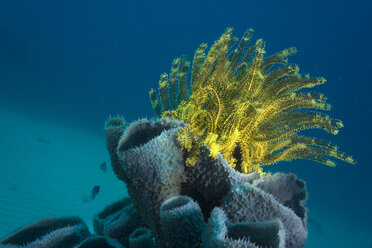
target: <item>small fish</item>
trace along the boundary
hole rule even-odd
[[[91,191],[91,193],[88,197],[88,195],[83,195],[82,197],[82,201],[85,203],[92,201],[95,199],[100,190],[100,186],[99,185],[95,185]]]
[[[89,202],[89,197],[87,195],[83,195],[82,197],[82,201],[85,203]]]
[[[325,234],[324,230],[322,226],[316,219],[309,217],[308,220],[308,224],[312,225],[317,232],[321,235],[324,235]]]
[[[107,170],[107,166],[106,162],[102,162],[100,165],[100,169],[104,172],[108,171]]]
[[[52,144],[51,143],[50,141],[40,137],[36,140],[42,143],[48,144]]]
[[[14,187],[9,187],[10,190],[16,191],[20,190],[18,188],[13,186]]]
[[[97,186],[94,186],[91,192],[90,199],[93,200],[95,199],[100,190],[100,186],[99,185],[95,185]]]

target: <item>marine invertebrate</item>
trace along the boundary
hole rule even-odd
[[[230,236],[235,241],[226,243],[219,243],[225,247],[255,247],[264,246],[265,242],[274,242],[272,247],[284,247],[279,245],[283,243],[287,248],[296,247],[302,247],[307,237],[306,212],[303,205],[306,198],[306,191],[304,183],[293,175],[261,176],[257,173],[244,174],[232,169],[222,155],[218,154],[216,159],[210,157],[208,148],[203,146],[195,166],[185,166],[185,152],[177,141],[178,131],[185,126],[183,122],[165,119],[148,121],[144,119],[131,124],[123,133],[115,133],[121,137],[118,143],[117,152],[110,155],[116,157],[120,167],[116,171],[125,174],[117,177],[124,179],[133,203],[145,224],[152,231],[158,247],[173,247],[172,244],[180,245],[175,237],[181,237],[192,225],[202,229],[201,234],[208,228],[201,220],[200,211],[204,222],[210,220],[212,211],[216,206],[224,210],[228,217]],[[191,233],[193,242],[186,244],[197,247],[201,244],[205,243],[204,247],[215,247],[210,235],[200,242],[200,231]],[[245,246],[249,243],[238,241],[249,236],[252,246]],[[113,135],[106,135],[114,140],[119,139]],[[277,220],[281,221],[274,225],[268,223]],[[184,224],[175,220],[185,220]],[[112,140],[108,140],[107,144],[112,144]],[[244,220],[243,212],[248,217]],[[279,199],[274,199],[272,194]],[[112,128],[106,131],[111,132]]]
[[[327,142],[300,136],[296,132],[308,128],[322,128],[336,134],[341,124],[319,113],[302,110],[307,108],[328,109],[324,97],[319,94],[295,93],[299,90],[322,83],[324,79],[311,79],[300,74],[286,63],[286,57],[295,50],[289,49],[267,58],[263,58],[263,42],[259,40],[253,47],[247,47],[250,31],[246,33],[235,51],[229,52],[236,39],[231,38],[231,29],[227,31],[212,47],[207,56],[204,52],[207,46],[201,45],[195,56],[193,66],[191,93],[188,93],[186,74],[188,64],[185,56],[174,61],[169,82],[166,75],[162,76],[159,98],[152,90],[150,95],[155,111],[168,117],[154,120],[141,119],[127,126],[122,116],[110,117],[106,124],[107,147],[110,154],[112,167],[117,177],[125,182],[131,199],[127,198],[112,204],[94,217],[94,229],[98,236],[91,236],[79,217],[42,221],[20,230],[0,241],[0,246],[5,248],[32,247],[139,247],[209,247],[254,248],[262,247],[283,248],[303,248],[307,238],[307,211],[304,205],[307,198],[305,183],[294,175],[278,173],[261,175],[261,167],[265,161],[273,162],[298,158],[307,158],[326,163],[329,156],[353,162],[352,158],[340,153],[335,146]],[[241,173],[230,166],[232,161],[246,173]],[[223,154],[229,148],[232,154]],[[191,162],[197,166],[185,166]]]
[[[121,200],[113,203],[112,203],[99,213],[95,215],[93,221],[95,234],[102,235],[115,239],[121,243],[125,247],[129,246],[128,239],[130,235],[136,228],[145,226],[138,212],[133,205],[131,198],[125,198]]]
[[[169,247],[183,247],[187,248],[198,247],[201,241],[201,234],[205,224],[201,210],[199,206],[192,198],[185,196],[173,196],[162,203],[160,210],[161,226],[166,240]]]
[[[266,247],[285,248],[285,231],[281,222],[277,220],[265,222],[251,222],[231,223],[226,215],[225,211],[220,208],[214,208],[208,221],[207,226],[204,230],[203,235],[203,240],[201,246],[203,248],[215,247],[218,248],[228,247],[241,248],[253,248]]]
[[[298,134],[302,130],[315,128],[322,129],[335,135],[343,125],[340,120],[334,119],[323,113],[308,109],[323,110],[329,110],[331,106],[326,101],[326,97],[320,93],[301,92],[300,90],[320,85],[325,82],[325,78],[312,78],[307,75],[300,75],[298,65],[287,63],[287,57],[295,53],[296,48],[289,48],[265,58],[265,43],[260,39],[252,46],[248,46],[252,33],[251,29],[245,32],[238,45],[233,49],[238,39],[232,36],[232,31],[230,27],[213,45],[205,55],[207,45],[203,44],[196,50],[193,61],[191,79],[188,85],[186,76],[189,65],[185,56],[178,58],[173,61],[170,75],[162,74],[159,83],[158,94],[153,88],[150,92],[150,99],[157,115],[177,120],[183,120],[187,125],[179,131],[178,138],[183,148],[188,151],[187,164],[194,165],[199,157],[201,146],[207,145],[213,158],[220,152],[230,165],[245,173],[256,171],[262,173],[262,166],[271,164],[281,161],[289,161],[295,159],[308,159],[331,166],[336,165],[330,158],[334,158],[351,163],[356,163],[351,157],[339,151],[337,146],[327,141],[308,137]]]
[[[124,172],[123,174],[121,170],[116,152],[117,146],[120,138],[127,125],[124,119],[124,117],[120,116],[114,116],[116,117],[109,116],[109,117],[105,124],[106,134],[106,144],[108,151],[110,155],[111,165],[113,170],[118,177],[120,176],[124,176]],[[125,178],[118,178],[121,180],[125,180]]]
[[[126,248],[118,242],[117,241],[106,236],[92,236],[92,237],[85,239],[82,243],[78,244],[80,245],[73,248]]]
[[[272,195],[250,184],[247,183],[243,184],[235,185],[226,196],[221,208],[226,211],[230,221],[234,223],[241,222],[256,222],[278,220],[281,222],[284,227],[285,233],[285,241],[286,247],[304,247],[307,239],[307,229],[303,219],[294,214],[292,210],[279,203]]]
[[[259,175],[258,173],[243,174],[233,169],[227,162],[222,155],[218,154],[216,159],[210,157],[208,147],[203,146],[195,166],[185,166],[185,152],[177,141],[178,132],[185,124],[181,121],[163,119],[150,121],[143,119],[131,124],[127,129],[108,125],[106,130],[108,138],[107,142],[113,164],[115,173],[124,173],[118,176],[126,183],[130,197],[111,204],[95,216],[94,223],[95,236],[91,236],[86,226],[80,218],[57,218],[40,221],[19,230],[0,241],[0,247],[8,248],[57,247],[136,247],[231,247],[245,247],[302,248],[307,238],[307,212],[304,205],[307,195],[305,185],[301,180],[290,174]],[[121,122],[120,116],[118,120],[112,119],[111,123]]]
[[[127,186],[128,192],[133,200],[133,204],[141,216],[143,221],[152,231],[158,242],[163,242],[164,240],[160,224],[160,217],[159,213],[161,204],[171,196],[180,195],[181,184],[185,179],[183,161],[183,153],[178,148],[177,142],[174,137],[182,126],[182,122],[176,121],[169,121],[164,119],[157,122],[153,122],[143,119],[131,124],[123,133],[115,133],[107,135],[111,139],[117,140],[116,134],[121,136],[116,151],[112,156],[118,157],[115,173],[123,173],[117,177],[122,178]],[[110,128],[106,131],[111,132],[114,130]],[[108,140],[107,143],[112,144],[112,140]]]
[[[129,238],[129,247],[132,248],[153,248],[155,247],[155,243],[154,243],[151,231],[147,228],[141,227],[139,227],[132,232]]]
[[[263,180],[256,180],[254,183],[255,186],[272,195],[273,195],[276,200],[283,205],[291,209],[302,219],[306,218],[306,213],[307,209],[303,207],[303,202],[307,200],[305,184],[302,180],[298,179],[294,174],[275,173],[274,175],[270,174],[266,174]],[[306,221],[303,222],[306,223]]]
[[[81,218],[77,217],[64,217],[62,218],[51,218],[40,220],[34,223],[25,226],[4,238],[5,239],[0,240],[0,247],[7,248],[37,248],[41,247],[46,248],[69,248],[75,247],[91,235],[88,228]]]

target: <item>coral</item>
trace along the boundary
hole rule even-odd
[[[245,173],[256,171],[262,173],[262,166],[294,159],[309,159],[331,166],[335,165],[331,158],[336,158],[351,163],[356,163],[351,157],[339,151],[337,147],[332,143],[317,139],[299,135],[299,131],[312,128],[322,129],[335,135],[343,125],[340,120],[334,119],[323,113],[306,109],[329,110],[330,106],[323,94],[298,92],[302,89],[309,88],[325,83],[325,78],[311,78],[307,75],[300,75],[298,66],[287,62],[287,57],[295,53],[296,48],[289,48],[268,57],[264,57],[264,52],[265,43],[259,39],[253,46],[248,46],[252,33],[252,29],[246,32],[234,50],[234,46],[238,39],[231,36],[232,30],[230,28],[213,44],[206,56],[206,44],[202,44],[195,53],[192,68],[191,80],[188,88],[186,82],[187,69],[189,65],[184,56],[173,61],[170,75],[162,74],[159,83],[158,95],[153,88],[150,92],[150,99],[157,115],[177,120],[183,120],[187,125],[179,131],[178,138],[183,148],[188,150],[187,164],[194,165],[199,157],[201,146],[207,145],[214,159],[220,151],[230,165]]]
[[[266,242],[274,242],[273,247],[279,247],[279,243],[285,243],[285,247],[303,247],[307,237],[306,218],[306,211],[303,205],[306,198],[305,184],[293,175],[270,175],[261,176],[257,173],[243,174],[233,169],[227,162],[222,155],[218,154],[216,159],[209,156],[209,151],[207,147],[202,147],[200,157],[195,163],[199,166],[188,167],[185,163],[186,152],[177,141],[178,131],[185,125],[181,122],[161,119],[157,121],[141,120],[132,124],[121,135],[116,155],[119,159],[121,170],[126,175],[117,177],[126,179],[127,188],[135,206],[144,222],[154,235],[158,247],[182,247],[186,240],[179,238],[191,235],[188,240],[192,240],[193,245],[188,243],[187,247],[199,247],[201,238],[200,233],[206,232],[206,228],[211,228],[210,221],[217,217],[210,216],[214,207],[219,207],[225,212],[232,241],[231,246],[226,242],[224,247],[260,247]],[[200,212],[203,217],[203,221],[208,221],[208,225],[200,224],[192,224],[194,220],[201,220]],[[203,239],[204,247],[213,247],[213,241]],[[250,241],[242,240],[248,235]],[[252,246],[244,246],[248,241]],[[271,193],[278,196],[279,202]],[[196,226],[192,232],[190,226]],[[266,187],[270,193],[264,192]],[[295,211],[302,213],[298,216]],[[260,237],[265,237],[263,241]]]
[[[0,247],[5,248],[71,248],[76,246],[82,241],[90,236],[88,228],[80,217],[65,217],[63,218],[52,218],[41,220],[25,226],[1,240],[0,243]]]

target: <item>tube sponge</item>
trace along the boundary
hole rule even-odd
[[[158,247],[173,247],[169,244],[179,232],[173,232],[177,229],[166,227],[172,223],[164,224],[162,205],[167,206],[166,200],[173,197],[183,195],[189,199],[197,202],[205,221],[209,218],[213,209],[217,207],[222,209],[228,217],[228,221],[232,225],[224,224],[226,229],[225,234],[231,231],[232,247],[254,247],[261,246],[265,243],[257,237],[251,237],[251,244],[241,241],[241,234],[232,235],[235,227],[245,223],[242,230],[259,230],[262,225],[270,230],[269,235],[276,232],[274,227],[280,226],[280,233],[268,241],[280,247],[293,248],[299,248],[304,246],[307,238],[306,217],[306,209],[302,206],[306,196],[305,184],[293,175],[262,176],[257,173],[245,174],[240,173],[232,168],[220,153],[216,159],[209,156],[208,147],[201,146],[200,156],[193,167],[186,166],[184,158],[187,154],[186,150],[182,149],[177,139],[177,133],[185,123],[162,119],[154,121],[150,121],[143,119],[131,124],[123,133],[114,156],[117,156],[123,175],[117,177],[122,178],[126,184],[134,205],[146,225],[152,232]],[[226,238],[207,240],[205,247],[214,247],[213,240],[222,240]],[[177,208],[170,204],[170,209]],[[270,221],[278,224],[269,225]],[[180,205],[188,205],[182,201]],[[183,230],[182,235],[189,232]],[[278,239],[278,235],[285,238]],[[197,242],[192,245],[199,246]]]
[[[277,219],[281,221],[284,227],[286,235],[285,240],[285,248],[291,248],[304,247],[307,237],[307,230],[302,219],[295,214],[292,210],[279,203],[272,195],[248,183],[244,183],[232,187],[229,193],[224,199],[224,203],[221,207],[227,214],[228,218],[234,223],[241,222],[250,222],[269,221]]]
[[[251,242],[260,246],[261,247],[269,247],[273,248],[284,247],[285,232],[282,223],[278,220],[272,220],[274,221],[254,222],[245,222],[231,223],[227,223],[228,237],[235,240],[243,239],[247,239]]]
[[[95,233],[100,235],[104,235],[112,238],[117,240],[126,247],[129,245],[128,240],[130,235],[136,228],[141,226],[145,226],[138,212],[134,207],[130,198],[124,198],[124,199],[113,203],[105,208],[105,209],[95,216],[93,221]]]
[[[225,247],[233,248],[258,248],[262,247],[279,248],[284,248],[284,229],[279,221],[275,221],[263,223],[230,223],[226,215],[225,211],[217,207],[212,210],[211,215],[205,228],[202,235],[202,241],[201,248],[227,248]]]
[[[305,226],[307,225],[306,220],[307,222],[307,210],[304,205],[307,199],[307,194],[305,182],[299,179],[293,174],[274,173],[276,174],[268,174],[263,176],[262,180],[257,180],[254,185],[255,186],[272,195],[278,202],[291,209],[303,220]]]
[[[201,239],[201,233],[203,229],[205,224],[203,219],[203,215],[200,208],[198,204],[189,197],[185,196],[174,196],[165,201],[161,206],[160,210],[161,226],[163,231],[164,237],[169,247],[186,247],[184,248],[193,247],[199,247]]]
[[[102,236],[93,236],[85,240],[78,246],[75,248],[125,248],[120,243],[108,237]]]
[[[65,217],[63,218],[51,218],[38,221],[29,225],[25,226],[1,240],[0,243],[0,247],[13,248],[52,248],[71,248],[76,246],[82,241],[90,236],[88,228],[80,217]]]
[[[155,246],[151,232],[148,228],[139,227],[134,231],[132,233],[129,238],[129,247],[132,248],[154,248]]]
[[[163,120],[156,122],[152,122],[145,120],[138,121],[130,125],[123,134],[118,146],[117,153],[120,159],[121,169],[123,171],[126,184],[134,205],[145,223],[150,229],[155,237],[157,242],[163,242],[160,225],[160,205],[167,199],[172,196],[179,195],[181,190],[181,184],[185,179],[183,156],[183,152],[179,147],[176,140],[176,136],[182,122]]]
[[[108,151],[110,155],[111,164],[112,168],[116,175],[120,180],[126,180],[125,175],[122,170],[117,153],[117,148],[119,140],[126,128],[126,123],[123,117],[122,116],[112,117],[110,116],[106,122],[105,124],[106,136],[106,144]]]
[[[182,185],[182,193],[189,196],[198,201],[199,204],[205,217],[208,218],[213,208],[221,205],[225,196],[229,191],[232,185],[243,183],[253,183],[253,181],[259,179],[259,173],[243,174],[238,172],[230,166],[220,153],[217,155],[217,159],[215,159],[209,155],[209,151],[207,147],[203,146],[200,152],[200,157],[196,162],[196,166],[185,166],[186,183]]]

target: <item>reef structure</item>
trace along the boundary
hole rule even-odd
[[[209,155],[208,147],[203,147],[195,166],[187,166],[185,162],[186,152],[180,145],[177,139],[177,133],[185,124],[181,121],[175,121],[166,119],[150,120],[143,119],[133,123],[127,127],[116,124],[124,122],[119,118],[110,118],[106,124],[108,151],[117,151],[110,153],[113,168],[118,177],[126,183],[129,194],[135,207],[144,223],[153,235],[157,247],[278,247],[295,248],[304,247],[307,237],[307,212],[304,205],[307,195],[304,182],[290,174],[261,175],[257,173],[244,174],[234,170],[219,153],[216,160]]]
[[[337,146],[327,141],[299,135],[300,131],[312,128],[323,129],[335,135],[343,125],[341,121],[319,112],[305,109],[330,110],[324,94],[297,92],[324,83],[324,79],[300,75],[298,67],[287,63],[287,57],[297,52],[293,47],[265,58],[264,43],[261,39],[252,46],[247,46],[253,30],[246,31],[235,50],[231,49],[239,39],[231,36],[232,29],[228,29],[205,55],[206,44],[202,44],[195,53],[189,86],[186,79],[189,63],[184,56],[174,60],[170,75],[162,74],[159,84],[159,91],[150,90],[150,99],[158,119],[141,119],[128,126],[122,116],[110,117],[105,125],[107,149],[110,155],[112,168],[118,178],[125,182],[130,197],[111,204],[94,217],[94,235],[90,233],[84,222],[78,217],[51,218],[39,221],[21,228],[0,241],[0,248],[57,248],[120,247],[141,248],[216,248],[304,248],[307,238],[307,210],[305,206],[307,195],[305,183],[294,175],[281,173],[269,174],[263,172],[262,166],[292,159],[308,159],[331,166],[335,165],[330,157],[354,164],[354,158],[339,151]]]
[[[203,146],[195,166],[187,166],[185,161],[187,151],[180,146],[176,133],[185,125],[182,121],[164,119],[150,120],[143,119],[126,126],[122,117],[109,118],[106,124],[107,145],[111,158],[112,167],[117,176],[126,183],[130,197],[111,204],[94,217],[94,234],[92,235],[81,218],[77,217],[49,218],[26,226],[10,234],[0,241],[0,248],[34,248],[39,247],[52,248],[93,248],[97,247],[166,248],[193,247],[210,248],[214,247],[233,248],[299,248],[304,247],[307,237],[307,211],[304,205],[307,198],[305,183],[292,174],[279,173],[262,175],[256,172],[245,174],[237,171],[230,166],[220,153],[215,159],[209,155],[209,147]]]
[[[27,225],[12,233],[0,241],[0,247],[3,248],[124,248],[121,244],[115,240],[110,238],[107,236],[91,235],[87,226],[81,218],[73,216],[69,217],[43,219],[31,224]]]

